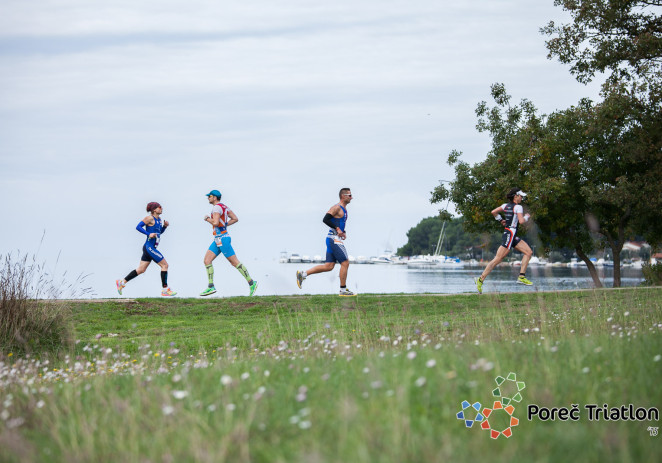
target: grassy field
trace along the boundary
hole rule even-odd
[[[53,358],[0,351],[0,461],[255,462],[313,462],[496,461],[657,461],[662,447],[662,437],[652,436],[649,427],[659,427],[659,421],[590,421],[585,404],[662,408],[662,288],[632,288],[568,292],[467,295],[362,295],[356,298],[321,296],[208,299],[150,299],[51,303],[69,307],[77,345]],[[519,425],[512,427],[512,436],[493,438],[477,424],[468,429],[456,416],[465,400],[492,409],[497,377],[512,374],[522,383],[521,402],[511,401]],[[526,419],[529,404],[552,408],[580,406],[579,421]],[[510,423],[510,414],[496,409],[489,418],[490,428],[504,431]],[[518,391],[514,380],[501,384],[501,396],[511,397]]]

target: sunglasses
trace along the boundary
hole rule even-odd
[[[348,196],[352,197],[352,194],[343,194],[343,196]]]

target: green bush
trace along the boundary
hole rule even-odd
[[[657,286],[662,285],[662,262],[658,262],[652,266],[650,263],[643,264],[642,268],[644,279],[644,285],[651,286]]]

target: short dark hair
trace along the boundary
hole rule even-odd
[[[511,189],[506,196],[509,201],[512,201],[517,193],[521,190],[520,189],[519,187],[513,187],[515,188],[511,188]]]
[[[162,206],[157,202],[149,202],[146,207],[146,211],[150,213],[154,211],[157,207],[158,208]]]
[[[339,192],[339,198],[341,198],[342,200],[342,195],[347,192],[351,191],[351,189],[347,187],[343,187],[345,188],[341,188]]]

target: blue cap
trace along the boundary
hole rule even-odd
[[[221,199],[221,195],[220,191],[213,189],[215,190],[210,191],[206,196],[208,197],[213,195],[214,196],[220,199]]]

